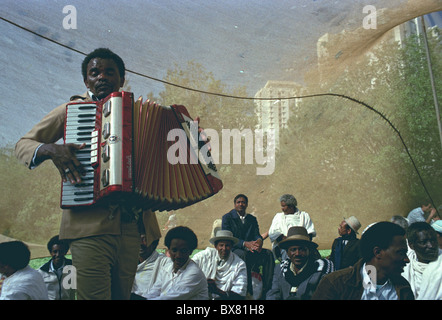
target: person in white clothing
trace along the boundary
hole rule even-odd
[[[215,236],[209,240],[215,247],[208,247],[204,250],[197,253],[193,256],[192,260],[196,262],[206,276],[209,288],[209,298],[215,300],[244,300],[247,292],[247,271],[245,262],[241,258],[231,251],[233,245],[237,243],[238,239],[234,237],[231,231],[227,230],[217,230]]]
[[[0,300],[48,300],[48,292],[42,277],[37,270],[34,269],[29,266],[30,256],[29,248],[22,241],[11,241],[9,242],[0,243],[0,271],[1,275],[4,279],[1,289],[0,296]]]
[[[431,224],[432,228],[436,231],[439,248],[440,249],[442,249],[442,220],[438,220]]]
[[[174,210],[171,210],[169,213],[169,217],[163,229],[165,231],[167,231],[177,226],[177,217]]]
[[[141,241],[139,258],[139,262],[133,285],[131,296],[131,300],[141,300],[145,298],[141,297],[150,289],[157,278],[160,268],[163,267],[169,258],[165,255],[156,251],[159,241],[159,239],[155,240],[148,244],[145,234],[141,234]]]
[[[171,257],[159,271],[156,281],[146,294],[142,296],[148,300],[208,300],[208,287],[206,278],[204,274],[195,262],[190,259],[190,256],[197,246],[197,238],[194,232],[188,228],[181,225],[170,230],[166,235],[165,240],[165,244]]]
[[[434,229],[426,222],[415,222],[408,227],[407,234],[408,244],[411,249],[408,253],[408,257],[410,262],[404,269],[402,276],[407,279],[410,284],[416,300],[442,300],[442,250],[438,249],[437,235]]]
[[[282,212],[276,214],[273,219],[269,231],[269,237],[272,243],[272,249],[276,257],[281,260],[285,260],[287,257],[285,251],[281,251],[278,244],[287,237],[287,233],[290,228],[296,226],[304,227],[307,231],[311,239],[316,236],[316,233],[313,222],[307,212],[301,211],[297,208],[297,200],[292,194],[285,194],[280,197],[280,201]]]

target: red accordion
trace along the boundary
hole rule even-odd
[[[109,200],[121,195],[125,196],[130,195],[130,199],[139,207],[162,211],[179,209],[208,198],[222,189],[223,185],[209,152],[201,152],[205,142],[199,141],[199,133],[191,128],[196,126],[184,106],[174,105],[165,107],[149,101],[142,102],[141,98],[134,102],[133,93],[121,91],[113,93],[101,101],[89,102],[69,103],[66,108],[66,119],[64,137],[64,143],[86,144],[85,148],[77,151],[77,157],[86,171],[81,183],[62,182],[61,199],[61,207],[66,208],[78,206],[91,205],[105,199]]]

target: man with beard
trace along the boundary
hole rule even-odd
[[[289,229],[286,238],[279,243],[279,246],[287,252],[288,258],[275,266],[272,287],[267,294],[267,300],[309,300],[315,291],[318,284],[322,277],[329,273],[334,271],[333,263],[326,259],[316,259],[315,251],[318,245],[310,240],[311,238],[307,231],[304,227],[296,226]]]
[[[100,203],[89,206],[79,206],[63,210],[59,235],[61,239],[70,239],[73,264],[76,268],[77,284],[77,299],[88,300],[129,299],[136,270],[140,235],[139,226],[143,225],[149,240],[158,239],[161,234],[155,214],[149,210],[141,212],[132,210],[131,204],[121,199],[116,204]],[[18,159],[29,168],[33,169],[46,160],[51,160],[56,167],[63,181],[69,181],[74,184],[81,183],[84,170],[76,155],[77,150],[85,148],[85,144],[56,144],[63,137],[66,118],[66,103],[54,109],[17,142],[15,152]],[[90,102],[106,98],[109,94],[120,90],[125,80],[125,66],[123,60],[109,49],[99,48],[87,55],[83,61],[81,68],[84,82],[87,90],[84,94],[71,96],[70,102]]]
[[[400,226],[390,222],[377,222],[366,229],[362,235],[360,242],[360,246],[362,258],[354,266],[336,271],[324,277],[320,282],[315,292],[312,297],[312,300],[414,300],[413,293],[407,280],[401,276],[405,266],[409,261],[407,254],[408,247],[405,237],[405,230]]]
[[[65,283],[65,277],[72,275],[70,271],[65,269],[66,266],[71,266],[73,261],[65,257],[69,249],[69,245],[68,241],[60,240],[58,234],[50,239],[47,245],[48,250],[52,258],[38,269],[38,271],[42,276],[48,291],[49,300],[75,300],[75,289],[68,287],[69,283]]]
[[[437,235],[435,230],[426,222],[417,222],[410,225],[407,231],[407,237],[409,245],[411,249],[408,254],[410,262],[404,269],[402,276],[406,278],[409,282],[413,291],[416,300],[442,300],[442,250],[438,249]]]

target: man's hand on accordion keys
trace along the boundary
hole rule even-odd
[[[51,159],[58,170],[64,183],[68,180],[73,184],[82,182],[82,175],[84,175],[84,169],[82,165],[76,156],[76,151],[82,149],[86,146],[84,143],[80,145],[71,143],[67,144],[45,144],[41,146],[36,156],[42,160]]]

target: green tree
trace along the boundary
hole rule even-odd
[[[314,182],[306,181],[310,189],[315,191],[315,184],[338,191],[341,197],[331,196],[329,201],[334,203],[337,207],[351,210],[354,204],[363,200],[368,212],[379,206],[397,213],[401,212],[406,213],[423,198],[427,198],[426,191],[421,182],[401,140],[398,135],[381,116],[357,103],[337,97],[320,97],[303,100],[299,116],[289,120],[289,130],[285,132],[281,140],[285,146],[277,157],[282,161],[295,151],[297,157],[309,162],[294,169],[294,175],[304,182],[304,176],[317,176]],[[409,150],[428,190],[437,204],[442,201],[440,193],[442,177],[440,160],[442,157],[427,67],[423,49],[416,38],[408,38],[401,50],[396,43],[386,43],[372,50],[365,59],[348,69],[332,83],[323,83],[322,89],[331,93],[342,94],[355,98],[373,107],[390,120],[399,131],[402,138]],[[436,75],[439,91],[442,87],[440,68],[441,54],[440,43],[434,40],[431,44],[433,60],[437,62],[433,71]]]
[[[401,87],[400,94],[402,103],[398,111],[398,118],[403,119],[400,123],[404,135],[407,139],[409,147],[423,179],[426,183],[430,193],[434,194],[434,201],[442,202],[440,192],[442,185],[442,150],[434,104],[429,73],[425,51],[423,46],[424,42],[421,36],[411,36],[406,40],[405,45],[400,53],[403,62],[400,66],[401,76]],[[437,37],[428,35],[430,52],[437,96],[442,97],[442,45],[440,31],[436,28]],[[421,184],[417,180],[412,185],[413,195],[427,199],[427,195],[423,192]]]
[[[236,128],[240,129],[245,128],[254,128],[256,121],[254,113],[254,106],[252,100],[246,100],[230,98],[224,96],[247,96],[246,87],[240,87],[229,90],[225,84],[215,78],[211,72],[206,71],[202,65],[190,60],[184,68],[175,64],[174,68],[167,70],[164,80],[179,86],[166,85],[165,90],[159,93],[158,103],[165,105],[178,104],[186,106],[193,117],[200,116],[203,127],[209,127],[216,130],[224,128]],[[200,93],[202,92],[209,92],[214,94]],[[195,89],[199,91],[191,90]]]

